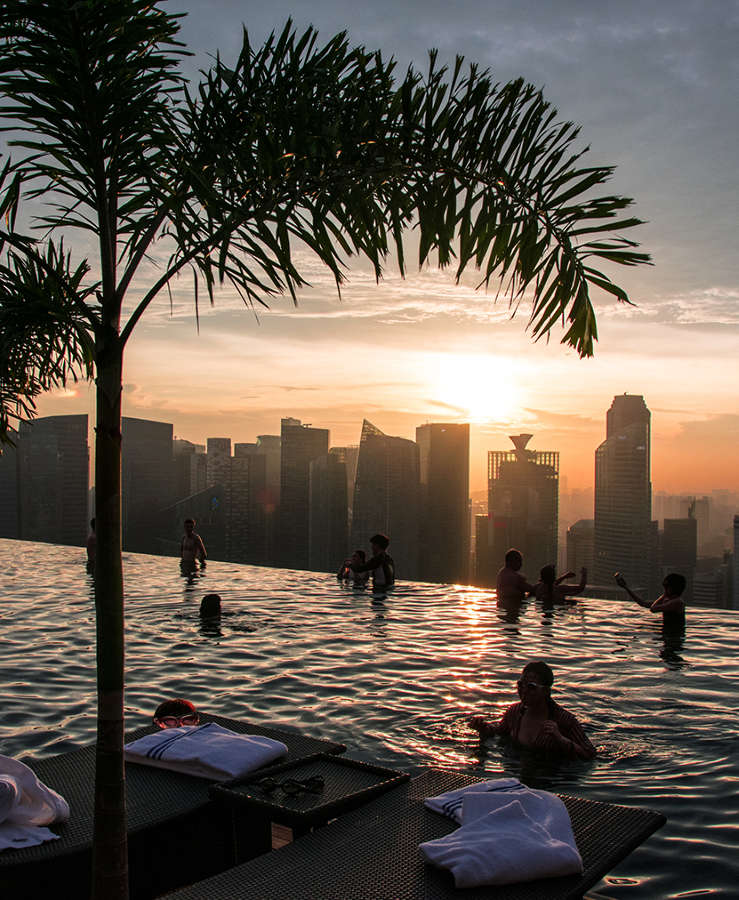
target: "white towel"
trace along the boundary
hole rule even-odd
[[[263,766],[287,755],[289,749],[281,742],[264,736],[238,734],[215,723],[211,722],[198,726],[184,726],[166,729],[147,735],[125,746],[125,758],[129,761],[177,771],[181,773],[214,780],[222,780],[241,777]]]
[[[425,800],[425,806],[433,811],[449,817],[458,823],[462,823],[462,804],[465,795],[470,792],[487,792],[508,791],[522,788],[521,782],[514,778],[503,778],[475,783],[465,787],[447,792]]]
[[[29,767],[15,759],[0,755],[0,850],[34,846],[48,840],[57,839],[58,835],[43,826],[56,822],[68,821],[70,813],[68,804],[60,795],[42,783]]]
[[[548,830],[528,815],[520,801],[512,800],[505,805],[460,827],[446,837],[420,844],[419,848],[427,862],[452,872],[457,889],[487,885],[501,885],[578,873],[582,873],[582,861],[576,848],[552,835]]]

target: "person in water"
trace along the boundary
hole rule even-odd
[[[190,701],[180,698],[176,698],[164,701],[157,707],[153,717],[153,722],[161,728],[171,728],[183,726],[198,726],[200,719],[199,714],[195,707]]]
[[[369,538],[372,551],[372,557],[364,563],[352,562],[350,566],[351,570],[357,574],[368,572],[372,574],[373,589],[382,591],[393,585],[395,580],[394,561],[387,551],[390,542],[388,537],[378,533]]]
[[[686,586],[686,578],[680,573],[669,573],[663,580],[663,594],[653,602],[645,600],[633,592],[628,586],[625,579],[620,573],[616,573],[615,578],[617,584],[626,591],[629,596],[641,606],[648,609],[654,613],[662,613],[664,627],[670,630],[684,630],[685,624],[685,603],[682,596]]]
[[[337,573],[337,578],[342,581],[353,581],[353,586],[358,587],[365,586],[369,578],[369,572],[355,572],[351,569],[353,564],[362,565],[366,562],[366,555],[364,551],[360,549],[355,549],[351,557],[345,559]]]
[[[516,602],[523,602],[527,595],[534,594],[535,586],[530,585],[520,571],[523,561],[523,556],[519,550],[511,547],[505,555],[505,566],[498,571],[496,583],[497,600],[505,603]]]
[[[575,572],[568,572],[561,576],[557,577],[554,565],[546,565],[540,571],[540,580],[535,587],[534,594],[537,600],[547,603],[563,602],[568,597],[580,594],[584,591],[587,583],[587,569],[583,566],[580,571],[580,584],[562,584],[566,579],[574,576]]]
[[[201,566],[205,566],[205,561],[207,556],[203,541],[199,534],[195,533],[194,529],[196,522],[191,517],[184,520],[184,534],[181,541],[181,561],[183,566],[188,567],[194,567],[196,560],[200,562]]]
[[[200,610],[200,614],[201,618],[215,618],[220,617],[222,609],[222,601],[220,595],[212,593],[204,596],[201,601]]]
[[[544,661],[534,661],[525,666],[517,683],[520,702],[511,705],[497,722],[491,722],[482,716],[474,716],[469,721],[470,726],[479,732],[481,740],[493,735],[506,735],[523,747],[571,758],[588,759],[595,757],[597,752],[574,715],[551,699],[551,688],[554,680],[552,670]]]

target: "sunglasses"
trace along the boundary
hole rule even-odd
[[[525,681],[520,679],[517,681],[517,685],[520,690],[527,689],[535,690],[539,690],[546,686],[532,681]]]
[[[314,775],[302,781],[294,778],[287,778],[280,782],[273,778],[267,777],[256,783],[256,787],[260,789],[263,793],[270,794],[279,788],[286,796],[294,796],[304,793],[321,793],[324,787],[324,778],[320,775]]]
[[[199,724],[199,715],[196,713],[190,713],[182,716],[165,716],[155,720],[160,728],[169,728],[183,726],[194,726]]]

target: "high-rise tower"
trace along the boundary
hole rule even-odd
[[[613,573],[620,572],[635,590],[649,597],[653,592],[652,583],[655,566],[653,529],[651,525],[650,434],[651,415],[642,395],[626,395],[615,396],[607,415],[606,439],[595,451],[595,493],[594,584],[600,586],[613,585]]]
[[[416,441],[419,451],[420,511],[420,578],[425,581],[458,583],[465,584],[469,582],[469,545],[470,527],[469,504],[469,424],[427,424],[416,428]]]
[[[414,441],[387,435],[364,419],[357,463],[354,493],[351,548],[365,548],[369,553],[368,542],[373,533],[384,533],[391,539],[390,552],[396,564],[396,572],[402,579],[411,580],[424,576],[418,571],[419,503],[419,458],[418,447]]]
[[[175,500],[175,474],[173,450],[173,424],[130,417],[122,417],[122,544],[124,550],[146,553],[161,553],[167,540],[173,537],[169,532],[168,516],[164,512]]]
[[[488,550],[497,566],[502,566],[505,552],[511,547],[519,548],[524,558],[524,570],[529,579],[536,579],[541,568],[549,564],[556,565],[558,544],[559,451],[534,451],[526,448],[532,434],[510,435],[515,449],[511,451],[492,451],[488,453],[488,487],[489,533]]]

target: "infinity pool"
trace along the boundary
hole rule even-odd
[[[339,585],[330,575],[211,562],[202,577],[183,578],[175,559],[128,554],[124,556],[127,617],[127,727],[144,724],[161,698],[183,695],[209,711],[300,730],[348,744],[350,754],[405,768],[428,764],[476,773],[516,775],[531,785],[601,800],[654,807],[667,814],[668,824],[611,874],[599,890],[618,898],[739,897],[738,613],[730,611],[689,610],[687,636],[681,644],[666,645],[651,614],[634,605],[584,599],[575,606],[545,610],[532,601],[517,614],[498,609],[492,592],[455,586],[400,584],[386,600]],[[85,572],[83,549],[0,540],[4,586],[0,611],[3,639],[0,673],[4,701],[0,725],[0,753],[16,756],[49,756],[95,740],[94,627],[92,580]],[[545,763],[493,740],[483,749],[464,722],[473,711],[495,712],[515,700],[514,680],[524,661],[544,657],[555,670],[554,696],[580,718],[600,753],[594,762]],[[199,621],[198,608],[203,593],[217,591],[224,599],[221,625]]]

